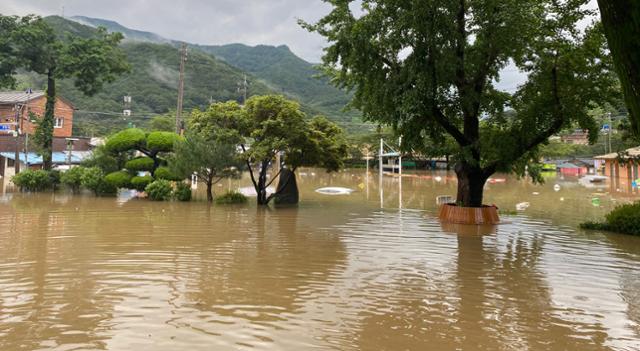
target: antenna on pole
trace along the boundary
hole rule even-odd
[[[246,74],[244,74],[243,79],[243,81],[238,83],[238,92],[242,94],[242,105],[244,105],[246,103],[248,91],[248,85],[247,78]]]
[[[184,76],[185,64],[187,60],[187,47],[186,43],[182,43],[181,48],[180,71],[179,83],[178,92],[178,99],[176,116],[175,127],[177,134],[182,134],[183,130],[182,115],[183,102],[184,88]]]

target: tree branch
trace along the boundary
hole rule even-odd
[[[465,90],[467,86],[465,64],[465,49],[467,37],[466,30],[466,23],[465,19],[466,11],[466,0],[459,0],[459,7],[457,15],[457,27],[458,35],[456,43],[456,54],[457,58],[456,71],[456,85],[459,90]]]
[[[246,162],[250,175],[251,180],[257,193],[259,192],[258,185],[255,179],[252,168],[251,162],[247,158]],[[241,147],[243,151],[243,153],[246,153],[246,149],[244,144],[240,144]]]
[[[553,115],[554,113],[552,125],[544,131],[536,136],[526,144],[522,150],[528,151],[547,140],[547,139],[561,130],[564,121],[563,116],[563,110],[558,85],[558,77],[557,56],[551,71],[552,85],[552,94],[554,102]]]
[[[279,171],[276,174],[266,186],[267,187],[269,187],[281,173],[283,168],[281,167]]]

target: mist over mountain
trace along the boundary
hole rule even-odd
[[[237,86],[246,72],[249,82],[249,95],[259,94],[267,92],[280,93],[300,101],[306,111],[313,114],[323,114],[335,121],[340,122],[345,126],[352,122],[359,122],[359,112],[354,110],[342,112],[350,100],[348,93],[331,86],[327,78],[320,77],[315,65],[298,57],[286,46],[277,46],[259,45],[254,47],[241,44],[215,45],[202,45],[189,43],[190,50],[186,68],[187,73],[186,88],[192,92],[186,94],[200,95],[206,99],[192,99],[192,105],[185,104],[185,108],[205,105],[210,100],[222,101],[230,98],[238,100]],[[69,18],[81,25],[95,27],[101,26],[112,32],[121,32],[125,37],[123,45],[131,60],[146,67],[134,67],[135,74],[141,74],[151,80],[165,85],[169,79],[177,83],[177,68],[179,64],[178,48],[181,43],[161,36],[154,33],[127,28],[114,21],[80,16]],[[155,62],[150,58],[142,60],[134,55],[146,51],[138,46],[146,43],[148,51],[151,45],[163,45],[163,49],[155,48],[165,54],[170,55],[168,51],[175,50],[175,62],[170,61]],[[216,68],[232,74],[221,74],[222,81],[204,83],[204,77],[192,74],[196,72],[202,73],[209,78],[217,73],[211,72],[203,72],[197,67],[208,61],[216,63]],[[147,106],[154,110],[164,110],[176,108],[160,98],[155,107]],[[48,18],[50,22],[56,22],[56,28],[73,27],[70,23],[59,23],[65,19],[53,16]],[[196,92],[192,83],[196,83]],[[211,90],[207,94],[203,90]],[[174,89],[170,84],[167,88]]]

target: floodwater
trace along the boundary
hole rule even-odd
[[[419,350],[640,350],[640,238],[575,229],[584,219],[599,219],[615,205],[635,198],[608,188],[587,188],[570,179],[550,179],[542,186],[513,178],[487,186],[486,201],[513,212],[517,203],[530,202],[525,211],[503,216],[504,224],[487,228],[442,225],[435,219],[437,195],[454,195],[456,183],[445,173],[423,173],[402,178],[384,177],[381,193],[377,175],[354,170],[332,175],[306,169],[299,176],[302,203],[296,208],[258,208],[254,205],[209,207],[206,203],[155,203],[144,200],[51,194],[0,194],[0,350]],[[331,196],[314,193],[315,188],[339,185],[357,190],[349,196]],[[216,190],[248,185],[247,180],[227,182]]]

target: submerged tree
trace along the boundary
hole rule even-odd
[[[583,7],[588,0],[561,1],[547,0],[436,0],[401,1],[395,0],[362,0],[361,13],[355,15],[351,8],[355,1],[329,1],[333,7],[331,13],[314,24],[302,23],[304,27],[325,37],[330,43],[323,58],[324,67],[337,86],[355,91],[353,104],[362,111],[366,119],[393,126],[403,137],[403,149],[419,149],[425,145],[439,145],[447,134],[455,141],[455,169],[458,179],[457,202],[468,207],[482,206],[484,183],[494,172],[514,172],[524,175],[527,164],[534,160],[537,147],[563,129],[576,125],[589,130],[592,142],[597,136],[598,128],[585,110],[608,95],[614,79],[604,49],[604,38],[596,26],[581,32],[575,24],[591,13]],[[512,94],[498,89],[496,85],[501,71],[511,64],[528,75],[528,79]]]
[[[11,18],[18,24],[11,32],[6,33],[6,37],[0,41],[0,46],[4,44],[11,47],[11,56],[20,68],[47,76],[46,104],[43,119],[39,124],[36,138],[43,156],[43,165],[45,169],[50,169],[51,165],[55,103],[56,99],[56,80],[68,78],[73,79],[76,87],[86,95],[91,96],[98,92],[104,84],[114,81],[118,75],[127,72],[129,68],[124,53],[118,46],[123,37],[121,33],[108,34],[105,28],[99,28],[93,37],[87,38],[82,38],[71,35],[65,38],[60,38],[56,36],[53,30],[42,18],[35,16],[27,16],[20,19],[13,17],[0,16],[0,23],[11,23]],[[3,68],[3,73],[12,72],[10,68]]]
[[[200,134],[194,133],[188,133],[183,141],[176,143],[174,153],[168,160],[169,166],[173,173],[181,176],[182,179],[187,178],[195,172],[199,178],[203,180],[206,185],[207,198],[208,202],[213,202],[213,186],[224,178],[236,177],[240,175],[240,168],[242,164],[237,151],[237,143],[232,143],[222,138],[214,136],[207,138]]]
[[[630,116],[632,131],[636,137],[640,137],[640,3],[635,0],[598,0],[604,30],[615,66],[619,76],[626,103]]]
[[[234,102],[212,104],[206,112],[193,114],[190,123],[191,129],[206,136],[221,133],[223,138],[234,141],[242,150],[242,158],[245,162],[257,195],[258,205],[266,205],[275,198],[282,195],[289,181],[295,181],[295,170],[301,166],[319,166],[331,171],[336,171],[341,167],[346,156],[347,146],[340,128],[322,116],[307,121],[298,103],[288,100],[281,96],[269,95],[267,96],[255,96],[247,100],[245,108]],[[283,155],[283,165],[279,172],[269,179],[268,169],[275,164],[276,157],[279,153]],[[288,174],[284,183],[279,184],[274,193],[268,195],[268,189],[283,172]]]

